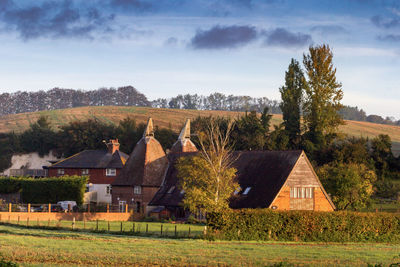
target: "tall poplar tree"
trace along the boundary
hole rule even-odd
[[[289,138],[290,145],[292,148],[296,148],[299,145],[301,132],[301,112],[304,88],[306,83],[303,72],[301,69],[299,62],[292,58],[291,62],[288,68],[288,71],[285,72],[285,85],[280,88],[281,97],[282,101],[280,107],[282,111],[283,117],[283,123],[286,132]]]
[[[310,46],[308,55],[303,55],[303,62],[308,80],[305,88],[304,117],[304,121],[308,131],[309,140],[316,143],[326,142],[326,136],[336,133],[338,126],[344,122],[338,112],[343,106],[340,102],[343,97],[342,87],[341,83],[336,80],[336,67],[335,69],[332,62],[333,54],[329,46],[324,44],[317,46]]]

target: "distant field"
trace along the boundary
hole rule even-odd
[[[97,119],[103,122],[118,124],[119,121],[129,116],[136,119],[137,123],[146,122],[149,117],[152,117],[155,125],[162,127],[170,127],[177,132],[187,118],[194,118],[198,116],[225,116],[236,117],[244,113],[239,112],[219,111],[180,110],[172,109],[162,109],[139,107],[105,106],[103,107],[83,107],[58,110],[34,112],[0,116],[0,132],[7,132],[12,131],[19,132],[28,128],[30,123],[35,122],[42,114],[48,117],[55,129],[72,121],[92,119]],[[354,136],[374,137],[380,134],[388,134],[394,143],[394,151],[400,154],[400,127],[366,122],[346,121],[346,125],[340,127],[341,132]],[[276,125],[282,122],[282,115],[273,115],[272,124]]]
[[[387,267],[390,263],[399,262],[400,244],[370,243],[309,243],[287,242],[264,242],[208,241],[202,240],[137,237],[63,231],[31,229],[0,225],[0,253],[6,261],[13,261],[25,266],[75,266],[79,265],[90,266],[130,266],[134,265],[151,266],[367,266],[367,264],[382,264]],[[282,262],[293,265],[277,265]]]

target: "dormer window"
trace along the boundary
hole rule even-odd
[[[116,176],[116,169],[114,168],[108,168],[110,169],[106,169],[106,176]]]
[[[174,191],[175,187],[176,186],[172,186],[168,191],[167,193],[170,194]]]
[[[247,195],[251,189],[251,187],[247,187],[242,194],[245,195]]]

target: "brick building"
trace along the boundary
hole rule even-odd
[[[89,182],[87,185],[87,193],[85,193],[85,203],[93,202],[99,204],[111,203],[111,185],[121,170],[128,158],[128,155],[118,150],[120,145],[117,140],[110,140],[107,144],[107,149],[103,150],[85,150],[72,156],[57,162],[48,167],[48,175],[51,176],[78,175],[85,175],[89,176]]]
[[[113,191],[112,194],[112,201],[113,205],[119,205],[122,210],[126,204],[133,205],[136,212],[142,212],[146,210],[148,204],[158,190],[163,180],[165,172],[168,166],[168,160],[164,151],[161,145],[154,137],[154,131],[151,117],[148,121],[145,131],[142,137],[135,146],[126,163],[120,173],[112,184]]]

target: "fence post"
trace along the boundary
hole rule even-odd
[[[134,234],[135,230],[135,223],[133,220],[132,225],[132,231]]]
[[[107,204],[107,213],[109,213],[109,204]]]
[[[163,224],[161,224],[160,230],[161,228],[160,232],[161,236],[163,233]]]
[[[108,220],[108,232],[110,232],[110,222]]]
[[[98,218],[96,221],[96,231],[98,231]]]
[[[29,217],[27,217],[27,228],[29,225]]]
[[[27,210],[28,213],[30,213],[31,205],[32,204],[28,203]]]
[[[48,213],[51,213],[51,204],[49,202],[48,207]]]
[[[146,234],[148,234],[148,224],[146,224]]]
[[[73,217],[72,224],[72,230],[74,230],[75,226],[75,217]]]
[[[123,224],[121,220],[120,225],[120,231],[122,234],[123,228]]]
[[[128,204],[126,204],[125,209],[125,213],[128,213]]]
[[[188,237],[190,237],[191,233],[191,227],[189,225]]]
[[[175,225],[175,237],[177,237],[177,225]]]
[[[12,205],[13,204],[9,203],[9,212],[12,212]]]
[[[18,216],[18,224],[20,224],[20,216]]]
[[[50,227],[50,217],[48,220],[48,227]]]
[[[37,218],[37,226],[41,226],[39,224],[39,218]]]

